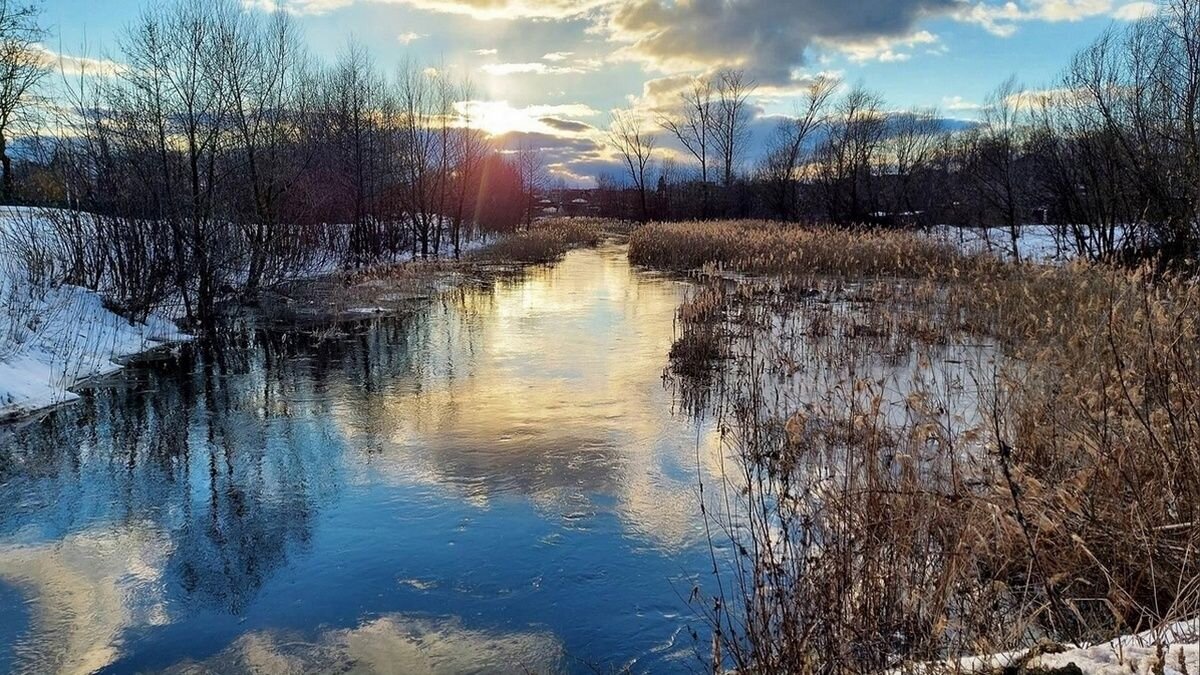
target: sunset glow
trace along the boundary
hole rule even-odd
[[[794,112],[805,86],[816,73],[831,73],[876,90],[896,109],[933,106],[948,120],[975,120],[989,91],[1009,72],[1018,72],[1031,88],[1052,79],[1074,51],[1107,25],[1131,21],[1155,11],[1152,3],[1115,0],[914,0],[869,2],[853,12],[826,0],[743,0],[725,3],[612,0],[244,0],[247,13],[285,9],[312,42],[314,55],[327,58],[343,51],[350,39],[366,48],[382,72],[408,59],[444,65],[448,73],[471,80],[474,100],[457,102],[479,128],[510,146],[536,147],[567,174],[590,183],[600,171],[617,172],[621,165],[603,141],[611,110],[627,109],[653,122],[691,80],[728,66],[743,69],[757,85],[747,131],[752,141],[743,160],[748,164],[761,155],[779,119]],[[62,31],[53,48],[63,63],[104,63],[110,73],[123,67],[107,59],[123,26],[138,14],[137,0],[100,4],[76,0],[50,0],[46,14]],[[661,155],[686,165],[687,152],[668,137],[660,146]]]

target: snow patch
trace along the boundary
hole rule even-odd
[[[0,418],[12,418],[78,398],[71,389],[83,380],[121,370],[123,360],[167,343],[190,340],[192,336],[182,333],[166,316],[152,315],[144,322],[132,322],[107,309],[96,292],[80,287],[68,285],[50,289],[25,305],[20,313],[4,312],[0,317],[0,329],[7,335],[0,359]]]

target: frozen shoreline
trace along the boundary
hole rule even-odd
[[[915,671],[930,675],[949,673],[988,675],[1016,668],[1021,672],[1038,673],[1070,672],[1071,666],[1088,675],[1193,675],[1200,671],[1200,618],[1169,625],[1163,628],[1119,637],[1110,641],[1093,645],[1074,645],[1017,650],[994,655],[967,657],[919,669]]]
[[[160,307],[141,322],[132,321],[104,306],[103,292],[57,282],[61,270],[67,264],[57,252],[53,209],[0,206],[0,422],[10,422],[79,398],[73,390],[89,379],[119,371],[133,358],[164,346],[195,339],[177,327],[178,308]],[[334,274],[339,269],[336,252],[330,251],[314,256],[310,265],[290,274],[290,281],[308,281]],[[26,254],[34,242],[42,242],[49,273],[31,270]],[[460,250],[466,255],[487,245],[487,237],[465,240]],[[412,256],[406,252],[383,264],[394,265],[412,262]]]
[[[193,337],[177,329],[173,321],[161,315],[152,315],[143,323],[132,322],[104,307],[98,292],[74,286],[62,286],[50,290],[26,306],[21,317],[4,317],[9,323],[19,318],[23,324],[5,326],[10,333],[6,346],[10,352],[0,356],[0,420],[9,421],[79,398],[73,389],[87,379],[120,371],[128,359],[168,344],[189,341]]]

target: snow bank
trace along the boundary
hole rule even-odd
[[[24,306],[20,312],[6,311],[0,318],[0,330],[4,330],[3,351],[0,355],[0,418],[12,418],[77,398],[70,388],[85,379],[117,371],[122,367],[119,361],[167,343],[187,340],[191,337],[180,332],[173,322],[161,316],[152,316],[144,323],[134,323],[108,310],[94,291],[74,286],[63,286],[49,290]]]
[[[61,284],[56,273],[62,266],[58,251],[50,235],[52,226],[46,210],[8,207],[0,208],[0,419],[10,419],[77,398],[71,389],[82,380],[120,370],[122,360],[166,343],[190,339],[163,315],[153,315],[144,322],[132,322],[105,308],[99,293],[81,287]],[[31,271],[28,252],[32,246],[48,257],[38,262],[46,268],[39,272]]]
[[[935,229],[935,235],[944,240],[957,245],[965,252],[973,254],[978,253],[991,253],[1006,258],[1012,256],[1012,243],[1010,234],[1006,228],[960,228],[945,226]],[[1063,260],[1073,255],[1069,245],[1054,227],[1041,225],[1027,225],[1020,228],[1017,245],[1022,260],[1045,261]]]
[[[1015,651],[997,655],[965,658],[928,671],[983,674],[998,672],[1008,667],[1023,667],[1023,672],[1053,671],[1073,666],[1088,675],[1195,675],[1200,672],[1200,618],[1170,625],[1165,628],[1122,637],[1101,644],[1067,647],[1056,653],[1037,653],[1032,656],[1029,650]]]

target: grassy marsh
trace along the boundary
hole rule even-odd
[[[701,287],[678,312],[679,339],[671,353],[676,380],[707,391],[710,411],[721,419],[727,453],[733,460],[722,485],[703,486],[717,506],[707,510],[715,549],[738,552],[720,566],[723,594],[702,607],[715,631],[714,652],[723,664],[748,672],[871,672],[964,655],[1030,648],[1044,640],[1102,640],[1195,616],[1200,610],[1197,511],[1200,507],[1200,290],[1189,280],[1077,263],[1056,267],[1008,264],[966,255],[914,233],[783,228],[755,223],[699,223],[644,226],[631,235],[630,257],[643,265],[697,269]]]

